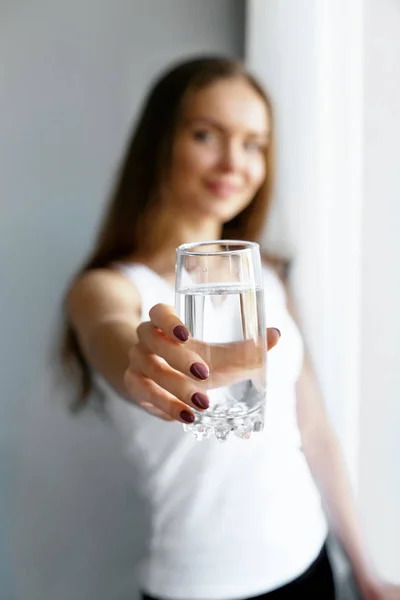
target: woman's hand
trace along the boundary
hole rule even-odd
[[[237,353],[237,344],[209,345],[193,340],[189,340],[189,332],[175,314],[173,307],[159,304],[150,309],[150,320],[139,325],[137,330],[138,342],[130,351],[128,368],[124,376],[124,382],[127,392],[134,402],[150,413],[165,420],[176,420],[186,423],[193,423],[195,416],[191,409],[204,410],[208,408],[209,402],[206,392],[209,383],[210,369],[204,358],[208,357],[212,366],[212,385],[222,385],[225,378],[230,381],[241,373],[245,372],[254,361],[255,344],[250,341],[243,347],[241,352]],[[279,340],[279,330],[271,328],[267,330],[267,350],[271,349]]]
[[[363,600],[400,600],[400,585],[388,584],[382,582],[376,579],[367,582],[360,582],[360,586]]]

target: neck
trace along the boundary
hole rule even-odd
[[[173,276],[175,268],[176,253],[176,249],[180,244],[220,239],[222,232],[222,225],[214,219],[208,219],[203,216],[186,218],[169,210],[160,215],[157,225],[157,229],[160,233],[160,242],[155,244],[155,250],[151,252],[145,252],[139,257],[135,257],[161,275],[167,278]]]
[[[201,217],[197,220],[182,222],[177,226],[176,221],[170,225],[169,233],[165,243],[169,245],[175,251],[176,247],[185,243],[191,243],[212,240],[219,239],[222,234],[222,227],[220,223],[210,219],[208,220]],[[162,250],[163,251],[167,250],[165,245]]]

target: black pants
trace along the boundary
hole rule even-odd
[[[291,582],[275,590],[246,600],[335,600],[335,591],[332,570],[325,546],[319,556],[309,568],[302,575]],[[161,598],[157,599],[142,593],[142,600],[162,600]]]

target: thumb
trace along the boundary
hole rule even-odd
[[[267,328],[267,349],[268,351],[272,349],[278,342],[281,336],[281,333],[279,329],[275,328]]]

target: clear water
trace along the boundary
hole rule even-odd
[[[188,344],[192,349],[200,354],[210,368],[210,376],[207,382],[207,393],[210,399],[210,409],[196,412],[196,420],[194,424],[184,428],[192,431],[199,440],[214,434],[220,441],[224,441],[232,430],[240,437],[248,438],[253,430],[260,431],[263,426],[263,410],[265,399],[266,352],[264,303],[263,290],[236,284],[229,285],[197,286],[193,289],[189,288],[178,290],[176,294],[176,305],[177,313],[188,328],[192,337]]]

